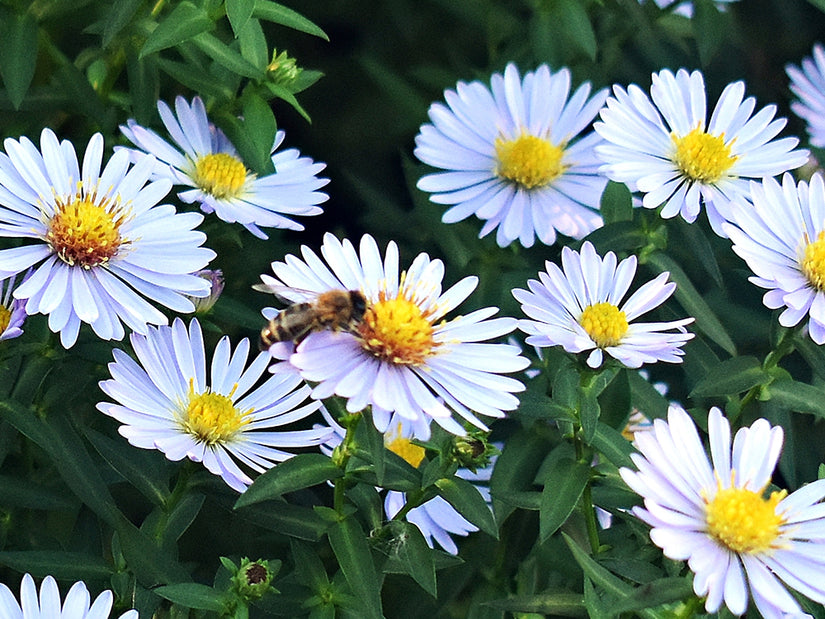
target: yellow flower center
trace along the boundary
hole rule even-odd
[[[730,155],[732,142],[725,145],[724,133],[718,136],[710,135],[697,127],[685,136],[679,137],[674,134],[671,136],[675,146],[674,163],[683,174],[692,180],[704,183],[714,183],[720,180],[725,173],[739,157]]]
[[[227,153],[214,153],[202,157],[196,162],[194,180],[201,189],[217,198],[232,198],[238,196],[246,182],[248,174],[244,164],[236,157]]]
[[[586,307],[579,319],[580,324],[599,348],[604,348],[618,345],[628,329],[628,324],[625,313],[610,303],[604,302]]]
[[[383,297],[368,307],[358,330],[363,348],[380,359],[402,365],[419,365],[434,353],[434,348],[438,345],[433,339],[433,326],[417,304],[403,296],[387,300]]]
[[[804,256],[800,263],[801,271],[813,287],[820,291],[825,290],[825,230],[820,232],[816,240],[807,244],[804,251]]]
[[[0,304],[0,336],[8,327],[10,322],[11,316],[11,311],[6,307]]]
[[[385,444],[386,448],[400,457],[410,464],[413,468],[417,468],[423,460],[425,456],[425,449],[418,445],[413,444],[410,439],[399,436],[388,441],[385,438]]]
[[[779,528],[784,522],[782,516],[776,513],[777,504],[787,495],[786,491],[772,492],[769,498],[764,498],[762,493],[757,493],[747,489],[733,487],[729,488],[719,488],[715,497],[706,506],[706,521],[708,533],[724,546],[737,553],[756,554],[769,550],[779,534]]]
[[[547,140],[525,133],[513,140],[497,139],[495,145],[497,161],[496,175],[509,180],[527,189],[544,186],[556,179],[563,173],[566,167],[562,163],[564,149],[553,144]]]
[[[188,400],[181,423],[183,430],[194,436],[199,441],[211,445],[230,441],[238,431],[250,421],[248,417],[252,409],[242,413],[234,406],[231,397],[237,386],[236,384],[229,396],[214,393],[209,390],[203,393],[195,393],[193,381],[191,378]]]
[[[128,213],[115,201],[105,198],[97,202],[97,195],[82,196],[79,191],[67,204],[57,200],[55,213],[49,222],[46,240],[61,260],[72,266],[77,265],[89,269],[105,263],[116,254],[121,246],[128,242],[120,236],[120,228],[128,217]]]

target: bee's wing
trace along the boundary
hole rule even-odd
[[[298,302],[310,302],[315,300],[320,293],[304,289],[286,286],[278,280],[263,273],[261,277],[263,283],[253,285],[252,288],[257,291],[273,294],[278,298],[286,303],[290,304]]]

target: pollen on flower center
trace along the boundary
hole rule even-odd
[[[402,296],[391,299],[381,299],[368,307],[358,330],[363,348],[380,359],[402,365],[417,365],[423,363],[428,356],[432,355],[437,344],[433,339],[433,327],[418,305]]]
[[[565,167],[562,163],[564,149],[553,144],[548,140],[525,133],[513,140],[497,139],[495,144],[497,163],[496,174],[525,188],[530,189],[546,185],[560,176],[564,171]]]
[[[410,464],[413,468],[417,468],[423,460],[425,456],[425,449],[418,445],[413,444],[410,439],[399,436],[389,441],[385,441],[386,448],[400,457]]]
[[[604,302],[586,307],[579,319],[580,324],[600,349],[618,345],[628,329],[628,324],[625,313],[610,303]]]
[[[247,171],[243,163],[236,157],[227,153],[212,153],[199,158],[195,165],[194,181],[204,191],[218,198],[228,198],[237,197],[247,180]]]
[[[704,183],[713,183],[719,181],[727,170],[734,164],[738,157],[731,155],[731,144],[725,144],[724,133],[718,136],[710,135],[698,127],[683,137],[679,137],[672,133],[671,137],[676,148],[673,160],[677,167],[684,175],[693,180]]]
[[[7,329],[10,322],[11,316],[11,311],[3,305],[0,305],[0,335]]]
[[[706,507],[706,521],[708,533],[724,546],[737,553],[755,554],[769,550],[779,534],[779,528],[785,520],[776,511],[777,504],[786,496],[786,491],[772,492],[769,498],[764,498],[762,494],[743,488],[730,488],[719,488],[715,496]]]
[[[825,229],[818,236],[816,241],[813,241],[807,244],[804,250],[804,255],[800,263],[800,267],[803,274],[812,286],[818,290],[825,290]]]
[[[104,198],[98,202],[95,195],[83,196],[78,193],[68,202],[64,203],[58,200],[54,214],[49,222],[46,240],[61,260],[70,265],[78,265],[88,269],[106,262],[117,254],[118,250],[126,241],[121,237],[120,228],[129,214],[116,203]]]
[[[199,441],[211,445],[227,442],[245,425],[249,422],[248,416],[252,411],[241,412],[234,405],[231,398],[232,393],[228,396],[207,391],[203,393],[195,393],[193,382],[191,379],[188,400],[183,413],[182,426],[184,430],[195,437]]]

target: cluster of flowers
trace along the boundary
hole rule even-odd
[[[323,167],[292,150],[278,151],[285,135],[277,133],[271,154],[275,173],[258,178],[245,167],[224,134],[209,122],[202,101],[177,98],[174,112],[159,102],[160,116],[174,144],[131,120],[121,131],[138,148],[118,148],[102,170],[103,138],[93,136],[80,165],[73,145],[44,129],[38,149],[29,139],[6,139],[0,159],[0,235],[29,241],[0,252],[1,339],[19,336],[25,316],[41,313],[66,348],[74,345],[83,321],[102,339],[123,339],[127,325],[135,358],[118,348],[100,389],[115,402],[100,402],[97,409],[121,422],[120,433],[135,447],[160,450],[170,459],[192,458],[241,493],[253,481],[243,468],[261,473],[301,448],[317,446],[329,452],[343,437],[341,429],[321,404],[335,394],[352,414],[368,408],[388,447],[417,466],[421,456],[410,439],[428,439],[432,422],[457,435],[516,409],[523,383],[510,376],[530,365],[517,345],[489,342],[520,328],[535,347],[561,346],[570,353],[588,352],[586,364],[598,369],[608,355],[630,369],[658,361],[680,363],[692,318],[647,324],[633,321],[664,303],[676,290],[666,272],[627,295],[636,272],[636,259],[597,254],[591,243],[562,251],[562,268],[552,263],[523,289],[513,291],[528,319],[497,317],[493,306],[447,318],[478,286],[472,275],[443,290],[444,264],[422,252],[402,271],[396,244],[390,241],[383,253],[369,234],[356,245],[327,234],[319,255],[309,248],[271,264],[274,276],[262,275],[262,286],[294,302],[308,302],[330,290],[359,291],[366,301],[365,315],[352,330],[312,332],[299,342],[280,342],[249,360],[250,342],[245,338],[233,349],[226,336],[215,347],[209,367],[199,321],[168,320],[151,302],[188,314],[214,287],[202,271],[215,256],[197,229],[204,216],[160,203],[177,184],[179,199],[264,238],[262,227],[301,229],[290,217],[320,213]],[[727,86],[707,121],[705,84],[700,72],[654,73],[649,96],[636,85],[591,93],[587,83],[570,95],[571,72],[543,67],[522,77],[512,63],[487,85],[461,82],[429,110],[431,124],[422,125],[414,153],[422,162],[445,171],[422,176],[418,186],[448,208],[443,221],[456,222],[473,214],[485,221],[481,235],[496,231],[498,245],[554,243],[558,233],[579,240],[601,225],[598,202],[608,180],[626,183],[643,206],[694,222],[703,203],[711,226],[750,266],[770,308],[785,307],[779,322],[794,326],[808,315],[811,339],[825,343],[825,185],[820,174],[797,185],[788,173],[809,159],[795,138],[774,139],[785,125],[771,105],[756,113],[741,81]],[[690,560],[696,593],[707,596],[706,609],[744,612],[748,599],[744,573],[756,604],[766,617],[800,609],[776,577],[817,601],[825,601],[825,590],[794,575],[825,568],[815,543],[825,535],[820,506],[825,482],[816,482],[792,494],[763,496],[781,448],[782,433],[762,420],[736,434],[731,460],[730,427],[718,411],[710,412],[712,471],[690,416],[680,411],[636,434],[638,471],[623,470],[623,479],[646,500],[634,513],[653,526],[652,539],[670,557]],[[812,143],[821,138],[825,95],[825,54],[817,47],[816,62],[790,69],[798,112],[811,122]],[[466,534],[475,528],[445,502],[435,499],[407,516],[432,541],[456,553],[450,534]],[[327,423],[304,429],[283,429],[320,410]],[[404,496],[390,492],[385,505],[390,518],[402,508]],[[743,528],[743,513],[761,515]],[[685,456],[674,467],[672,453]]]

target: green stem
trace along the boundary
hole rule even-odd
[[[346,417],[346,422],[342,425],[346,425],[346,433],[344,438],[340,444],[334,450],[332,456],[332,462],[344,471],[352,454],[355,444],[355,430],[363,415],[361,413],[349,414],[345,413]],[[349,482],[345,475],[334,481],[333,507],[343,518],[344,514],[345,498],[345,493]]]
[[[598,524],[592,499],[592,494],[591,481],[588,482],[583,491],[581,499],[581,507],[585,522],[588,538],[593,556],[599,552],[600,544],[598,533]],[[578,461],[583,461],[584,449],[584,445],[577,435],[574,441],[575,453]]]

